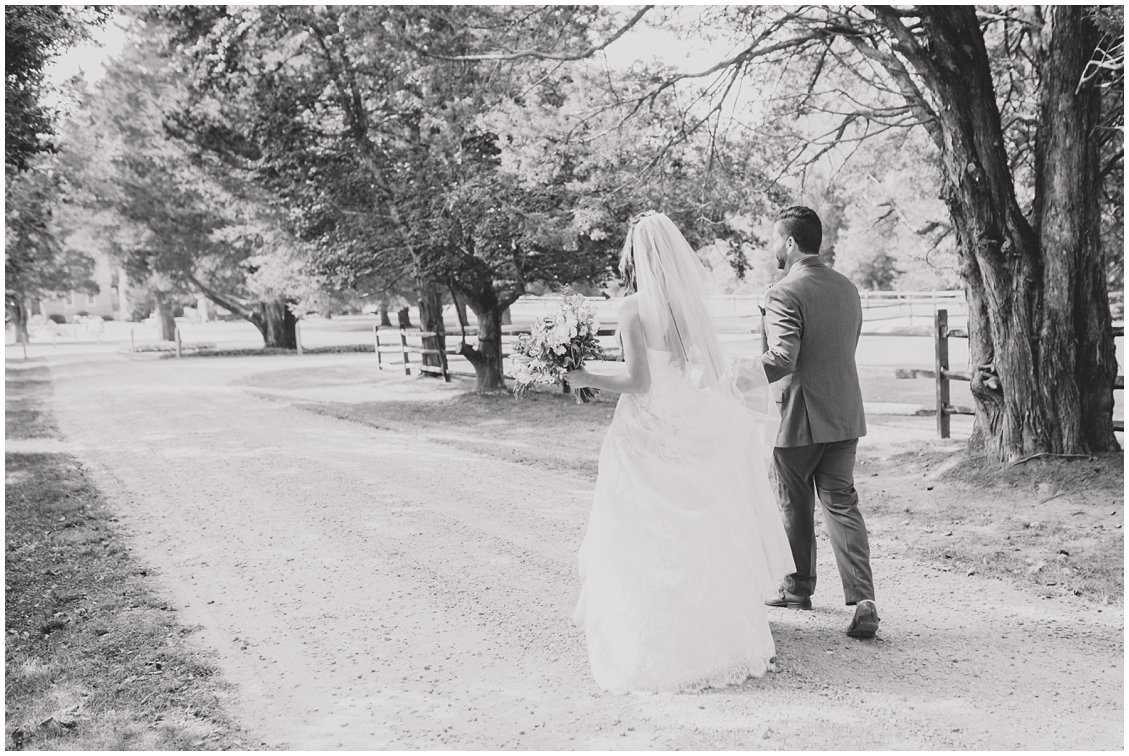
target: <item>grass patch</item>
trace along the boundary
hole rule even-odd
[[[1003,578],[1045,597],[1070,594],[1083,597],[1099,605],[1123,606],[1124,576],[1124,475],[1122,454],[1097,455],[1087,459],[1041,459],[1015,466],[999,466],[961,454],[956,457],[921,446],[891,457],[877,476],[860,478],[868,493],[867,524],[907,552],[926,558],[943,570]]]
[[[619,394],[604,392],[591,404],[578,404],[573,396],[561,394],[558,390],[536,390],[520,400],[508,394],[479,394],[469,391],[441,401],[393,401],[370,403],[320,403],[298,405],[314,412],[379,428],[413,433],[456,448],[541,468],[569,472],[589,480],[595,480],[600,446],[615,409]]]
[[[132,557],[110,511],[73,456],[55,453],[6,453],[6,581],[5,604],[6,644],[6,748],[10,750],[243,750],[256,747],[223,710],[231,689],[217,677],[211,654],[192,640],[193,629],[178,624],[175,611],[157,593],[146,568]],[[58,432],[41,403],[50,388],[47,370],[41,366],[18,368],[8,365],[6,404],[8,439],[58,438]]]
[[[5,438],[9,440],[36,439],[59,439],[61,436],[53,419],[43,408],[37,397],[50,380],[48,369],[44,366],[29,360],[30,365],[23,363],[24,367],[17,369],[8,368],[6,379],[6,389]]]
[[[244,348],[234,348],[218,349],[212,345],[182,346],[182,358],[197,357],[233,357],[252,356],[297,355],[297,350],[274,347]],[[303,354],[331,354],[342,353],[373,352],[373,346],[369,344],[356,344],[352,345],[336,345],[317,347],[303,347]],[[140,351],[161,352],[160,359],[177,358],[175,346],[160,345],[136,350]]]

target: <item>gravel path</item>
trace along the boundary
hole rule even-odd
[[[219,652],[222,671],[240,690],[237,718],[270,749],[1119,749],[1123,747],[1123,616],[1120,607],[1101,610],[1078,599],[1041,600],[999,581],[959,576],[907,559],[885,557],[881,538],[872,544],[882,624],[879,642],[855,642],[843,634],[851,610],[841,605],[829,548],[820,549],[827,581],[813,612],[778,611],[772,615],[781,671],[738,688],[696,695],[600,694],[588,676],[583,638],[570,620],[578,586],[574,563],[590,504],[591,486],[557,473],[455,450],[418,438],[313,414],[291,405],[297,399],[325,398],[317,386],[269,395],[239,383],[250,375],[298,367],[356,363],[358,384],[334,389],[335,401],[373,401],[418,390],[419,382],[373,373],[371,354],[177,361],[118,355],[52,357],[53,407],[69,450],[85,462],[187,625],[201,625],[198,637]]]

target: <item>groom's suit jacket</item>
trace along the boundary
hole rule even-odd
[[[817,255],[797,260],[784,278],[771,287],[766,294],[764,321],[767,349],[761,358],[781,413],[781,423],[775,444],[779,447],[793,447],[855,439],[867,433],[855,357],[862,321],[861,303],[857,289],[847,278],[822,263]]]

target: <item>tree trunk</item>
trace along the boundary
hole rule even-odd
[[[176,326],[175,319],[172,313],[172,306],[167,297],[163,292],[156,292],[154,296],[161,341],[175,341],[176,335]]]
[[[442,309],[442,294],[440,286],[433,282],[426,281],[419,284],[419,309],[420,331],[436,333],[435,337],[427,336],[422,338],[423,348],[438,350],[440,354],[422,354],[422,364],[439,368],[446,364],[445,343],[445,333]],[[440,373],[424,372],[424,375],[430,375],[434,377],[442,377]]]
[[[264,346],[288,349],[297,349],[296,317],[290,309],[289,305],[292,301],[283,296],[269,301],[262,301],[248,305],[243,304],[206,286],[190,274],[187,279],[206,297],[217,305],[250,322],[260,333],[264,341]]]
[[[466,333],[466,329],[468,325],[467,310],[465,299],[459,297],[455,287],[453,283],[449,283],[448,288],[450,292],[460,329],[461,338],[465,343]]]
[[[12,320],[15,330],[16,343],[21,344],[29,344],[28,317],[28,309],[24,301],[9,301],[8,308],[12,314]]]
[[[410,320],[410,312],[409,307],[405,306],[398,310],[397,314],[398,316],[398,328],[412,328],[413,326]]]
[[[247,319],[256,326],[264,340],[264,347],[268,348],[297,349],[296,317],[290,309],[288,300],[283,296],[269,301],[258,303],[257,311],[252,312]]]
[[[380,319],[379,324],[382,327],[391,327],[392,325],[389,315],[390,306],[388,302],[385,301],[380,303],[379,308],[379,315]]]
[[[266,347],[297,349],[296,317],[290,308],[287,300],[280,297],[264,304],[263,309],[265,314],[266,324],[264,339]]]
[[[506,307],[502,312],[501,321],[501,325],[505,326],[512,325],[512,318],[510,308]]]
[[[476,348],[464,343],[460,345],[459,353],[468,359],[474,367],[476,375],[476,391],[486,393],[506,391],[503,370],[501,327],[502,316],[505,306],[500,305],[494,292],[490,290],[477,296],[464,297],[478,319],[478,343]]]
[[[932,8],[922,19],[928,45],[911,57],[941,104],[938,109],[945,200],[953,218],[968,303],[972,390],[977,407],[973,447],[1001,461],[1041,452],[1056,453],[1088,451],[1109,448],[1108,444],[1092,445],[1080,425],[1079,387],[1090,386],[1090,379],[1080,374],[1074,346],[1080,313],[1087,324],[1109,320],[1108,297],[1079,299],[1075,276],[1081,273],[1087,287],[1105,286],[1100,265],[1095,278],[1080,268],[1079,247],[1087,247],[1086,236],[1072,242],[1068,260],[1052,259],[1064,255],[1063,247],[1041,246],[1040,239],[1019,208],[1008,163],[987,53],[974,9],[970,6]],[[1047,167],[1069,178],[1080,168],[1063,141],[1092,139],[1057,121],[1048,132],[1064,129],[1057,148],[1043,151]],[[1075,196],[1095,193],[1097,184],[1074,183],[1086,174],[1064,181]],[[1079,104],[1061,96],[1054,107],[1084,121]],[[1071,269],[1065,292],[1047,292],[1047,283]],[[1049,72],[1049,76],[1077,83],[1079,70]],[[1097,410],[1103,400],[1092,396],[1086,400]],[[1111,405],[1112,379],[1103,391]],[[1045,310],[1047,296],[1055,300],[1051,310]],[[1081,41],[1059,41],[1066,49]],[[1092,332],[1099,339],[1103,331],[1099,324]]]
[[[1042,325],[1039,335],[1039,389],[1041,398],[1063,431],[1061,437],[1052,436],[1051,452],[1068,453],[1117,450],[1113,426],[1113,386],[1118,371],[1101,238],[1100,157],[1096,136],[1100,122],[1101,94],[1095,82],[1077,88],[1086,66],[1101,37],[1083,6],[1050,6],[1046,11],[1051,27],[1040,94],[1040,115],[1035,157],[1036,183],[1034,221],[1044,258]]]

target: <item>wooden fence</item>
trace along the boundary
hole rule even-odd
[[[950,416],[955,415],[974,415],[976,411],[972,408],[951,405],[950,381],[971,381],[971,374],[967,372],[950,370],[948,338],[968,338],[967,329],[948,328],[948,310],[942,309],[936,312],[934,320],[935,362],[934,370],[900,369],[896,370],[896,378],[931,378],[935,380],[936,394],[936,405],[933,411],[936,415],[938,431],[942,440],[950,437]],[[1123,390],[1123,375],[1118,375],[1115,380],[1114,390]],[[1124,326],[1113,326],[1114,337],[1124,337]],[[1114,430],[1124,431],[1124,420],[1114,420]]]
[[[386,329],[382,332],[378,324],[373,326],[374,347],[378,360],[378,368],[383,369],[384,355],[392,353],[401,355],[400,363],[405,374],[410,376],[413,364],[417,371],[434,373],[442,375],[445,381],[450,382],[450,375],[474,376],[473,368],[468,371],[450,367],[448,355],[458,355],[458,349],[450,346],[443,350],[425,347],[422,342],[425,337],[436,337],[435,333],[402,328]],[[512,348],[519,336],[531,333],[528,329],[503,328],[502,337],[502,359],[510,357]],[[440,356],[441,366],[423,365],[422,357],[426,354],[436,354]],[[381,333],[398,332],[392,339],[392,343],[381,343]],[[615,329],[599,329],[596,336],[612,336],[616,333]],[[477,336],[477,329],[473,327],[466,329],[466,336]],[[462,334],[453,332],[444,334],[446,339]],[[411,355],[418,355],[418,363],[411,362]]]
[[[401,362],[405,375],[410,376],[412,367],[410,355],[415,354],[420,358],[416,367],[418,371],[439,374],[446,382],[450,382],[447,355],[452,351],[426,347],[423,343],[423,339],[439,337],[437,333],[403,328],[394,329],[399,332],[394,344],[381,344],[380,325],[373,325],[374,348],[378,361],[378,369],[383,369],[384,353],[397,353],[401,355]],[[428,354],[439,355],[440,366],[423,364],[423,356]],[[419,343],[408,344],[409,333],[413,339],[419,339]]]
[[[948,327],[948,313],[945,309],[937,310],[934,319],[935,363],[936,413],[938,431],[942,440],[950,437],[950,419],[953,414],[975,415],[974,408],[954,407],[950,400],[950,381],[958,380],[971,382],[971,373],[950,370],[948,340],[951,337],[968,339],[967,329],[952,329]]]

